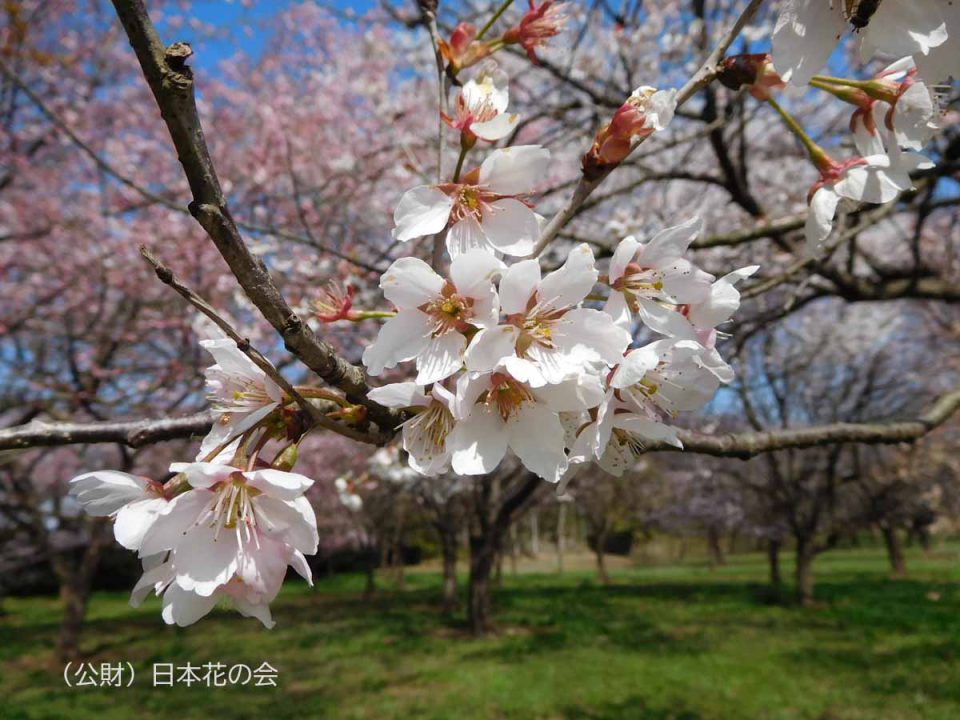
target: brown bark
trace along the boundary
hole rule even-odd
[[[721,539],[721,535],[718,529],[710,526],[707,530],[706,537],[710,560],[712,566],[722,566],[726,565],[726,560],[722,546]]]
[[[598,577],[601,583],[608,586],[611,582],[606,566],[605,559],[605,548],[608,532],[606,527],[602,527],[597,533],[595,540],[595,553]]]
[[[781,545],[780,541],[774,540],[769,540],[767,544],[767,552],[769,567],[769,578],[772,589],[779,592],[782,586],[782,578],[780,566],[780,553]]]
[[[895,578],[902,578],[906,576],[907,572],[906,564],[901,539],[895,528],[890,526],[881,526],[881,530],[891,568],[891,575]]]
[[[63,613],[57,645],[57,659],[64,664],[79,657],[80,651],[79,646],[81,634],[91,592],[93,579],[103,549],[109,540],[108,525],[102,519],[91,522],[90,540],[77,567],[73,564],[72,559],[61,554],[52,556],[51,561],[60,586],[59,594],[63,605]]]
[[[457,543],[456,532],[454,528],[438,528],[440,536],[443,570],[442,605],[444,614],[450,614],[455,611],[458,603],[458,587],[456,571],[457,557]]]
[[[798,537],[796,551],[795,588],[797,600],[803,607],[811,607],[814,603],[814,586],[813,563],[815,556],[812,539]]]

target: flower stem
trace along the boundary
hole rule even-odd
[[[462,141],[461,143],[460,152],[452,180],[453,184],[459,182],[460,177],[465,158],[469,149]]]
[[[475,40],[481,40],[494,24],[512,4],[514,0],[506,0],[497,10],[484,26],[479,31],[476,36]]]
[[[780,105],[772,96],[767,98],[767,102],[771,105],[794,135],[799,139],[804,146],[810,158],[819,170],[827,164],[832,162],[829,156],[818,144],[814,142],[799,124]]]
[[[323,388],[307,387],[298,387],[297,390],[303,397],[308,398],[322,399],[331,401],[343,407],[348,407],[350,404],[341,396],[329,390]]]
[[[396,316],[396,312],[390,311],[360,310],[362,311],[352,311],[351,316],[347,318],[349,320],[353,322],[359,322],[370,319],[388,319]]]
[[[814,85],[814,82],[844,87],[851,87],[861,89],[865,89],[871,86],[872,81],[861,81],[849,79],[832,77],[833,76],[813,75],[810,85]]]

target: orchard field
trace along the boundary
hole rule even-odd
[[[471,639],[458,616],[446,621],[439,611],[439,574],[411,571],[402,592],[385,575],[374,598],[364,600],[362,576],[339,576],[321,580],[315,589],[289,583],[275,605],[276,629],[267,632],[256,622],[219,610],[201,627],[181,629],[160,626],[154,600],[133,611],[122,594],[95,594],[81,647],[88,663],[131,661],[138,672],[133,688],[67,689],[52,655],[60,613],[52,598],[7,598],[0,624],[0,716],[5,720],[56,718],[116,720],[180,717],[283,718],[640,718],[646,720],[913,720],[952,720],[960,715],[960,546],[947,544],[928,556],[908,551],[909,579],[890,580],[883,550],[870,548],[830,552],[818,560],[818,606],[805,609],[774,601],[766,584],[763,555],[733,555],[725,567],[711,569],[702,562],[612,569],[612,586],[598,585],[583,556],[567,558],[568,572],[505,572],[496,595],[498,634],[484,639]],[[278,688],[150,688],[152,663],[260,663],[265,660],[278,669]]]

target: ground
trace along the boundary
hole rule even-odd
[[[465,635],[460,619],[444,620],[438,612],[439,578],[433,573],[409,573],[406,591],[383,590],[371,600],[362,599],[363,579],[352,575],[326,579],[315,588],[288,586],[273,607],[278,626],[269,632],[253,621],[222,611],[188,629],[163,627],[156,600],[137,611],[127,607],[125,595],[99,594],[94,598],[82,646],[90,663],[130,661],[138,673],[132,688],[67,688],[51,653],[58,621],[57,601],[49,598],[7,599],[0,623],[0,719],[131,720],[219,717],[276,720],[326,718],[523,718],[683,720],[935,720],[960,718],[960,554],[953,545],[928,558],[909,552],[910,579],[891,581],[880,549],[838,550],[817,559],[819,607],[808,609],[774,603],[764,583],[766,568],[762,555],[733,555],[727,567],[711,570],[701,562],[614,570],[612,587],[601,587],[576,557],[567,559],[568,572],[506,573],[495,600],[500,634],[480,641]],[[279,670],[279,688],[150,687],[152,663],[201,664],[209,661],[256,666],[265,660]]]

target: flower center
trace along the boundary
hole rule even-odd
[[[473,316],[473,299],[461,296],[451,284],[447,283],[442,290],[440,297],[426,304],[422,309],[433,321],[432,336],[437,337],[443,335],[451,331],[464,329],[466,324]]]
[[[488,406],[494,408],[505,422],[512,416],[527,402],[535,402],[535,398],[530,390],[508,375],[501,373],[494,373],[491,377],[491,387],[482,401]]]
[[[452,413],[444,404],[435,401],[422,411],[403,424],[406,430],[405,439],[411,442],[411,446],[407,449],[415,456],[429,461],[444,452],[446,440],[454,425],[454,419]]]

